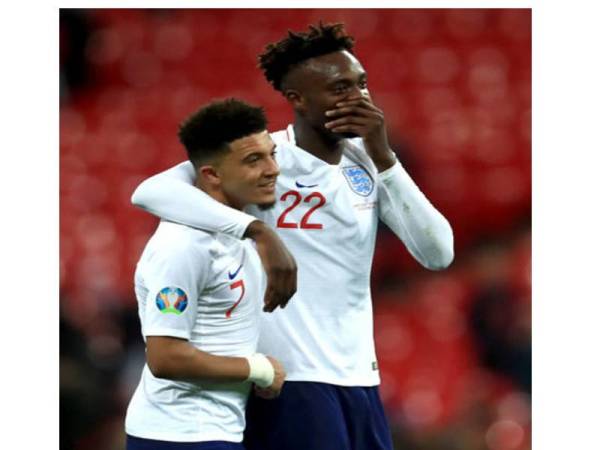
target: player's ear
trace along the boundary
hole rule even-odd
[[[295,110],[304,110],[304,100],[301,94],[297,90],[291,89],[285,89],[283,93],[286,99],[291,105]]]
[[[197,170],[197,176],[205,183],[209,185],[215,186],[219,186],[221,182],[221,178],[219,173],[216,167],[212,165],[202,165]]]

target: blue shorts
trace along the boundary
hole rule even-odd
[[[176,442],[148,439],[127,435],[126,450],[244,450],[244,446],[239,443],[220,441],[192,442]]]
[[[299,382],[291,381],[285,383],[281,394],[277,399],[267,400],[251,395],[247,406],[246,417],[247,422],[244,440],[244,444],[247,450],[393,450],[391,436],[379,396],[378,387],[346,387],[314,382]]]

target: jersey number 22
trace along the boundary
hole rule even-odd
[[[323,224],[319,223],[309,223],[309,220],[312,214],[326,203],[325,197],[320,192],[313,192],[303,198],[302,196],[298,191],[292,190],[281,195],[280,200],[284,203],[288,198],[292,198],[292,204],[285,209],[279,217],[277,221],[277,227],[280,228],[323,229]],[[295,222],[286,221],[286,216],[302,202],[312,204],[312,206],[303,216],[299,224]]]

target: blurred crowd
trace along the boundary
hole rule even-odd
[[[449,270],[431,273],[419,267],[389,230],[381,225],[372,273],[377,351],[382,379],[381,392],[398,450],[527,450],[531,448],[531,10],[409,10],[62,10],[60,16],[60,192],[60,400],[61,450],[124,449],[123,414],[140,375],[145,355],[132,285],[134,266],[158,220],[130,206],[129,197],[140,180],[186,158],[176,138],[177,124],[194,109],[213,98],[236,96],[265,107],[273,131],[291,122],[291,112],[280,95],[272,90],[256,67],[256,56],[267,43],[279,39],[288,29],[299,30],[314,22],[344,22],[356,39],[356,53],[369,74],[369,86],[375,103],[384,110],[390,138],[401,161],[428,197],[450,221],[455,232],[456,260]]]

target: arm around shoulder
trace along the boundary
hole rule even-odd
[[[255,217],[220,203],[201,190],[194,186],[195,172],[191,162],[186,161],[143,181],[132,194],[131,201],[134,205],[141,208],[162,219],[211,232],[221,232],[237,238],[241,238],[249,224]]]

